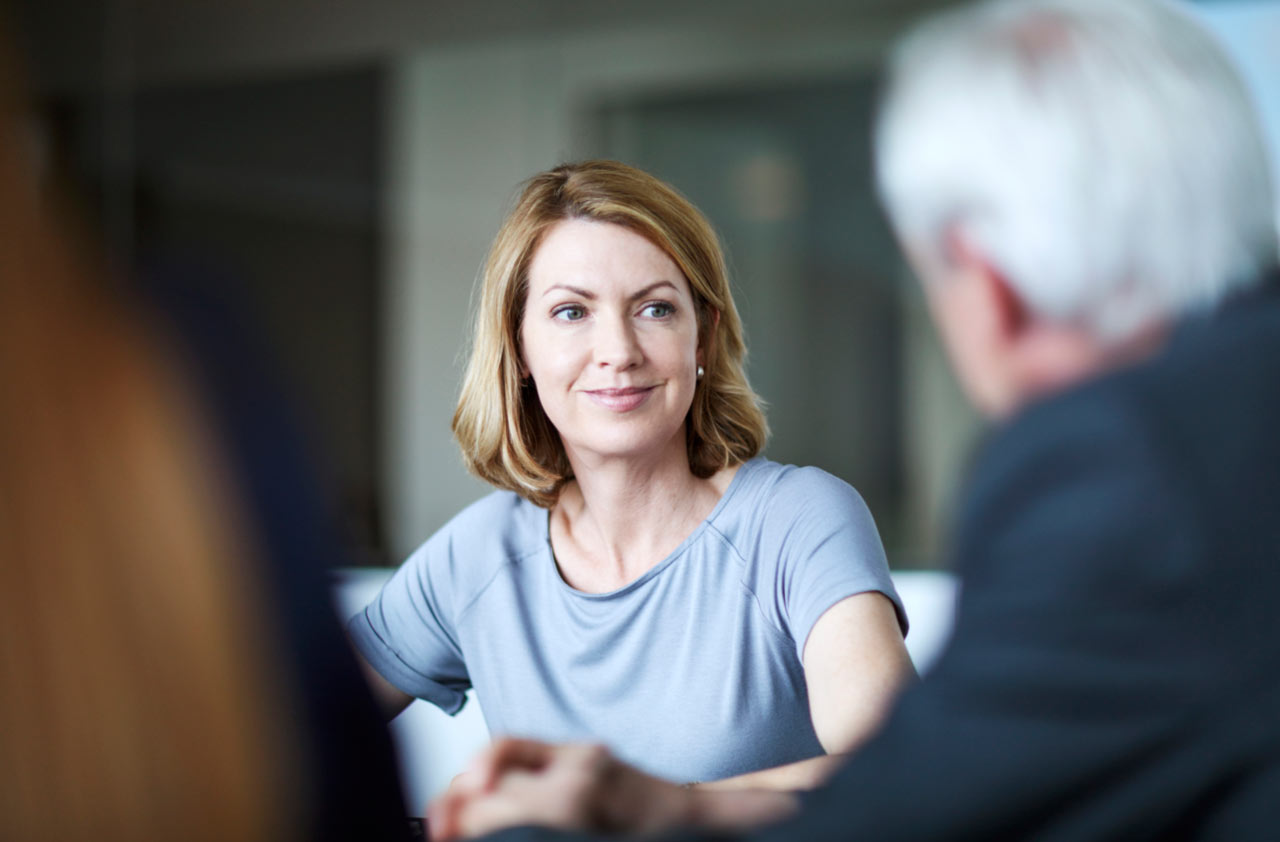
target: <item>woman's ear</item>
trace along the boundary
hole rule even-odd
[[[517,369],[519,378],[522,383],[528,380],[530,376],[530,369],[524,356],[523,347],[523,343],[518,331],[515,336],[511,339],[511,354],[517,365]]]
[[[708,307],[706,311],[707,313],[706,335],[699,337],[696,359],[697,364],[701,366],[705,364],[704,353],[704,349],[711,345],[715,332],[718,328],[720,317],[720,312],[718,308],[712,307]]]

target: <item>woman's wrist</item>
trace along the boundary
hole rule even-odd
[[[721,830],[745,830],[789,817],[799,809],[799,798],[795,793],[765,789],[726,790],[700,787],[696,784],[688,784],[681,788],[684,799],[681,812],[684,817],[682,824]]]

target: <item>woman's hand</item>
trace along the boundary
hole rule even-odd
[[[613,833],[646,833],[691,824],[727,829],[747,828],[789,815],[797,806],[793,796],[770,791],[696,792],[645,774],[615,759],[603,746],[579,744],[555,745],[527,740],[505,739],[494,742],[428,809],[428,824],[432,839],[441,842],[484,834],[508,827],[533,824],[566,829]]]
[[[602,746],[583,744],[553,745],[529,740],[503,739],[491,744],[428,810],[428,824],[432,838],[438,842],[483,834],[506,827],[534,824],[567,829],[619,832],[658,830],[688,821],[691,792],[636,770],[618,761]]]

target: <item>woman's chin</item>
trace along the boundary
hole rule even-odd
[[[568,452],[593,460],[646,462],[668,458],[687,458],[682,428],[675,437],[665,432],[641,434],[635,431],[618,431],[612,435],[602,435],[594,437],[589,441],[572,444],[565,442]]]

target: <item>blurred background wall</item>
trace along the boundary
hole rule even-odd
[[[651,0],[647,2],[342,0],[45,0],[12,4],[11,17],[31,74],[33,147],[51,174],[70,183],[123,267],[197,277],[234,300],[262,334],[323,464],[328,497],[347,524],[356,563],[393,564],[486,487],[466,476],[448,429],[461,371],[474,285],[485,251],[521,179],[564,160],[601,155],[628,161],[672,182],[707,213],[725,241],[749,344],[749,375],[770,406],[771,459],[822,466],[858,487],[875,513],[894,567],[936,567],[949,504],[979,426],[948,374],[916,291],[874,200],[868,137],[880,63],[894,35],[937,0]],[[1196,7],[1237,53],[1268,118],[1273,142],[1280,138],[1280,6],[1243,0]]]

